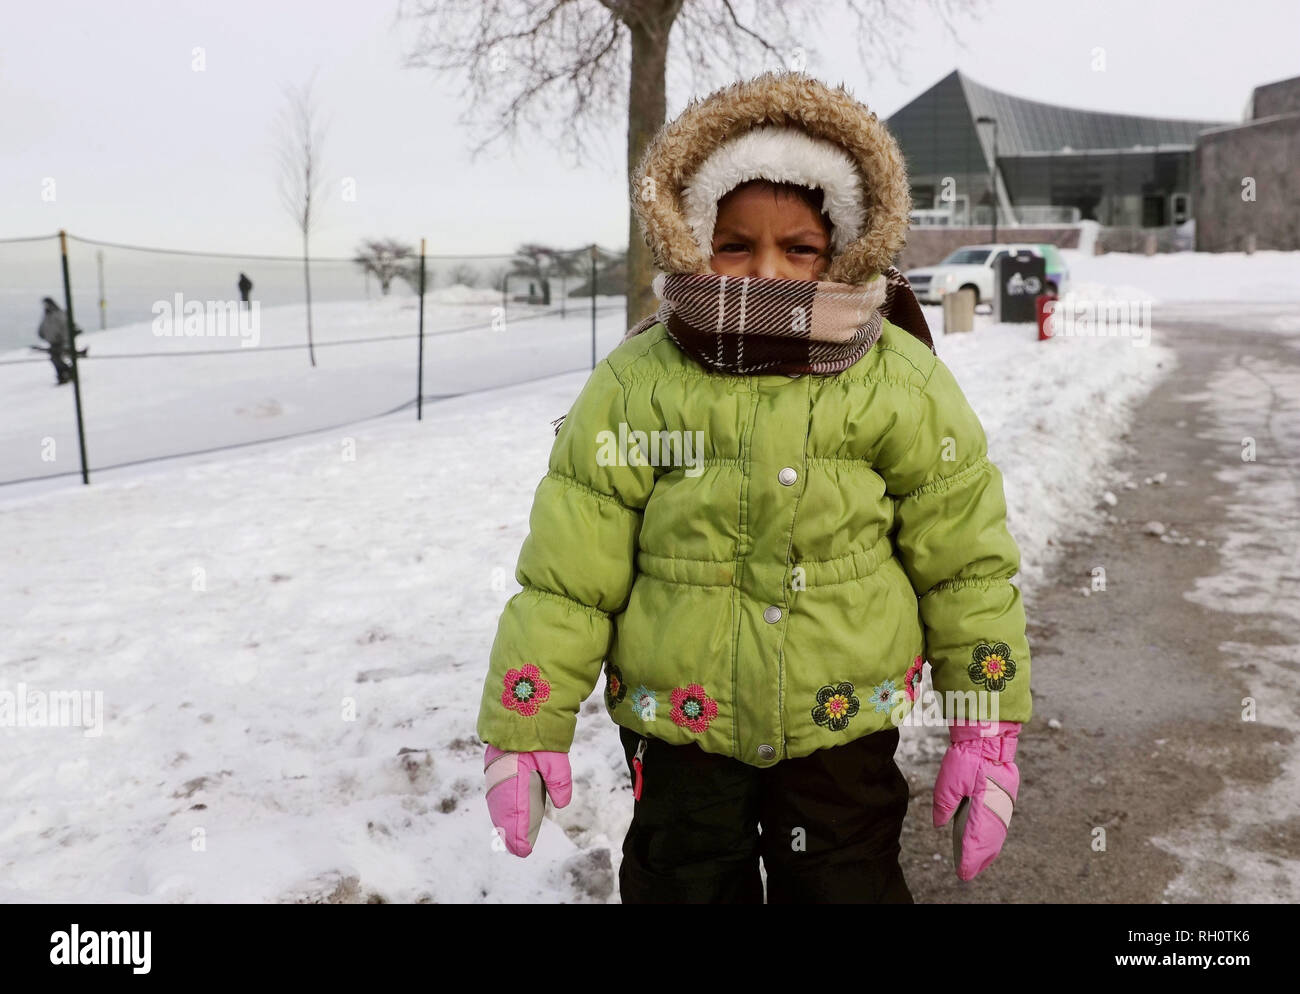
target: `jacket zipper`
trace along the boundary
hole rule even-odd
[[[647,743],[645,738],[642,738],[637,747],[633,761],[635,773],[634,788],[634,799],[638,801],[641,797],[643,785],[643,767],[642,758],[645,752]]]

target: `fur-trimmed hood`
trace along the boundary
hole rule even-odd
[[[698,203],[689,207],[686,192],[701,165],[723,144],[764,126],[797,127],[815,139],[826,139],[846,152],[859,173],[863,226],[848,245],[837,246],[825,279],[859,286],[889,267],[904,245],[910,219],[911,199],[904,161],[895,139],[876,115],[852,97],[842,84],[833,88],[804,73],[770,72],[748,81],[735,83],[691,104],[653,138],[632,178],[631,201],[658,269],[672,273],[709,273],[709,257],[702,252],[698,229],[701,215]]]

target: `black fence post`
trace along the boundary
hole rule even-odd
[[[80,456],[83,484],[88,485],[89,481],[86,451],[83,414],[80,390],[80,380],[77,359],[78,349],[70,283],[66,231],[61,229],[59,234],[69,348],[70,350]],[[51,351],[56,347],[51,342]]]
[[[417,388],[417,421],[422,420],[422,395],[424,339],[424,313],[426,269],[426,239],[422,238],[420,252],[419,285],[419,334]]]
[[[597,279],[597,247],[594,242],[590,247],[591,257],[591,343],[592,369],[596,369],[597,359],[597,342],[596,337],[597,325],[596,312],[597,308],[596,301]]]

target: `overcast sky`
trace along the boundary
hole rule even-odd
[[[577,169],[543,137],[528,135],[514,155],[504,144],[474,164],[469,157],[470,136],[459,123],[458,82],[401,66],[413,29],[395,22],[396,0],[221,0],[217,2],[124,0],[5,4],[0,30],[0,238],[50,233],[61,227],[84,237],[167,247],[260,253],[293,253],[296,234],[278,199],[273,142],[284,89],[317,73],[317,91],[329,121],[324,167],[334,183],[315,242],[319,254],[347,255],[361,236],[428,237],[430,253],[507,252],[524,239],[569,247],[596,241],[610,247],[626,245],[625,117],[617,116],[598,159]],[[885,118],[956,67],[990,87],[1033,99],[1090,109],[1156,116],[1239,120],[1253,86],[1300,74],[1300,3],[1295,0],[1100,0],[988,0],[980,16],[959,18],[960,43],[945,33],[926,4],[910,4],[901,79],[880,65],[869,80],[846,22],[826,19],[807,43],[807,71],[832,84],[845,82],[857,97]],[[355,178],[357,201],[344,202],[336,185],[345,177]],[[680,111],[690,93],[671,92],[669,116]],[[204,49],[205,71],[191,69],[195,47]],[[55,180],[53,202],[41,199],[46,178]],[[1104,49],[1105,71],[1093,70],[1097,48]]]

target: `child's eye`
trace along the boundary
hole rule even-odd
[[[820,253],[816,247],[808,245],[798,245],[791,247],[790,251],[798,252],[801,254],[806,254],[810,253],[815,255]]]
[[[740,243],[727,243],[720,246],[716,251],[719,253],[724,253],[745,251],[746,247]]]

